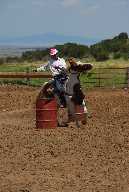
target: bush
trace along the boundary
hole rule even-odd
[[[121,55],[118,51],[117,53],[114,53],[113,58],[114,59],[118,59],[122,56]]]
[[[121,55],[124,60],[128,60],[129,56],[129,54],[127,53],[122,53]]]
[[[4,64],[5,62],[4,58],[0,58],[0,65]]]
[[[104,61],[109,59],[109,56],[108,52],[107,52],[103,50],[99,51],[101,52],[97,52],[99,53],[97,54],[95,59],[97,60],[95,61]]]
[[[77,43],[67,43],[63,45],[58,45],[54,46],[59,50],[59,56],[63,57],[62,56],[68,57],[81,58],[86,56],[89,55],[90,51],[90,48],[89,50],[88,46],[76,44]]]
[[[128,34],[124,32],[123,32],[119,34],[118,37],[120,39],[128,39]]]
[[[91,54],[93,55],[97,62],[98,61],[104,61],[108,59],[109,59],[109,52],[105,49],[100,46],[101,45],[95,45],[97,46],[92,46],[91,49]]]

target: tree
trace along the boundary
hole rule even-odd
[[[123,32],[119,34],[118,37],[120,39],[128,39],[128,34],[124,32]]]

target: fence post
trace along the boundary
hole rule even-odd
[[[98,75],[98,79],[99,87],[101,87],[101,83],[100,72],[101,72],[99,68]]]
[[[28,85],[30,85],[30,78],[28,77],[26,78],[27,84]],[[26,73],[29,74],[30,70],[29,71],[29,67],[26,68]]]
[[[129,88],[129,67],[127,67],[127,88]]]

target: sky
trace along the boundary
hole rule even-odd
[[[127,32],[129,35],[129,0],[0,0],[0,38],[5,37],[18,37],[36,35],[36,34],[55,33],[65,35],[80,36],[92,38],[102,38],[100,39],[109,38],[115,36],[121,32]]]

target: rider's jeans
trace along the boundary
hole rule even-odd
[[[61,82],[61,79],[54,77],[53,84],[55,94],[57,94],[57,97],[58,95],[60,102],[59,100],[60,104],[61,105],[65,106],[66,105],[65,92],[65,82],[63,82],[65,81]]]
[[[62,93],[66,92],[65,91],[65,80],[63,80],[61,79],[63,78],[58,75],[54,77],[53,83],[55,90],[56,91]]]

